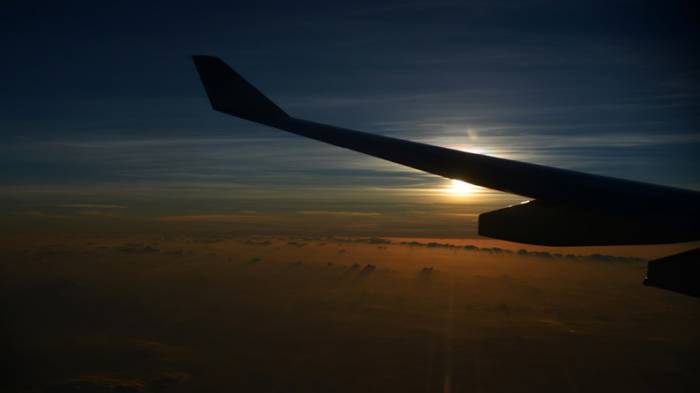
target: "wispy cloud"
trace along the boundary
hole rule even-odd
[[[73,203],[71,204],[65,204],[57,205],[57,207],[63,208],[86,209],[125,209],[126,206],[111,204],[101,204],[79,203]]]
[[[310,215],[333,216],[361,217],[369,217],[378,216],[382,213],[374,212],[352,211],[333,211],[311,210],[301,211],[297,213],[304,215]]]
[[[242,220],[256,219],[261,217],[253,213],[241,213],[237,214],[212,214],[190,215],[176,215],[159,217],[158,220],[162,222],[205,222],[216,223],[239,222]]]

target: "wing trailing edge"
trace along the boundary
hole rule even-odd
[[[697,221],[692,219],[692,214],[686,214],[687,219],[663,212],[659,213],[650,208],[645,214],[633,214],[623,211],[592,209],[584,206],[580,207],[535,200],[485,213],[479,214],[478,233],[482,236],[521,243],[551,246],[570,246],[633,245],[689,242],[700,238]]]

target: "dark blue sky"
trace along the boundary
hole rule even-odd
[[[397,217],[415,217],[409,224],[400,219],[395,228],[425,225],[419,214],[472,214],[516,199],[486,192],[479,198],[450,199],[440,195],[446,180],[253,125],[211,111],[188,56],[192,54],[220,55],[289,113],[314,120],[515,159],[700,190],[700,70],[697,14],[689,2],[657,1],[555,2],[447,1],[352,2],[343,4],[298,2],[222,3],[118,2],[109,6],[93,2],[55,2],[41,5],[10,1],[0,15],[0,42],[5,53],[0,70],[5,77],[0,90],[0,127],[4,141],[0,150],[0,200],[12,215],[63,217],[86,211],[75,206],[92,206],[91,212],[101,216],[184,215],[235,217],[239,214],[323,215],[377,217],[373,227]]]

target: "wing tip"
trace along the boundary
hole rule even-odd
[[[278,119],[285,118],[289,116],[274,103],[265,96],[261,92],[218,57],[209,55],[193,55],[191,56],[213,109],[238,117],[260,123],[267,124]]]

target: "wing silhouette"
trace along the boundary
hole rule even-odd
[[[290,116],[220,59],[212,56],[193,56],[194,62],[212,106],[217,111],[299,135],[394,162],[430,173],[529,198],[528,202],[481,214],[479,218],[479,234],[487,237],[530,244],[554,246],[620,245],[675,243],[700,240],[700,192],[596,175],[471,153],[308,121]],[[697,296],[700,292],[696,277],[698,272],[697,252],[690,252],[649,262],[646,284]]]
[[[532,244],[563,246],[669,243],[700,240],[700,228],[695,211],[700,205],[700,192],[613,178],[476,154],[317,123],[292,117],[286,113],[217,57],[205,56],[193,56],[194,61],[210,101],[215,110],[258,123],[387,160],[451,179],[457,179],[481,186],[530,198],[535,201],[480,215],[479,233],[489,237]]]
[[[205,56],[193,56],[195,64],[213,108],[218,111],[317,140],[377,157],[451,179],[457,179],[481,186],[530,198],[535,201],[480,215],[479,233],[488,237],[534,244],[562,246],[673,243],[700,239],[700,226],[695,212],[700,205],[700,192],[607,177],[476,154],[322,124],[291,117],[217,57]]]

